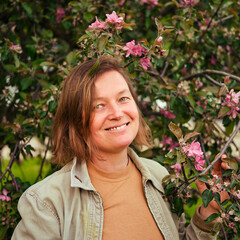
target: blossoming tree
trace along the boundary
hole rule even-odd
[[[1,120],[0,130],[1,148],[7,145],[12,153],[5,167],[1,158],[0,173],[0,189],[1,215],[0,239],[8,238],[19,220],[16,204],[21,194],[29,185],[14,175],[12,166],[26,160],[35,151],[30,141],[35,135],[46,145],[46,151],[41,157],[42,161],[36,182],[42,178],[42,167],[46,161],[46,154],[51,148],[51,126],[63,80],[74,66],[88,58],[96,58],[96,63],[91,71],[95,71],[99,63],[97,59],[102,55],[108,54],[121,58],[123,65],[133,82],[139,97],[142,112],[153,132],[153,144],[151,149],[138,151],[141,156],[152,158],[168,168],[169,174],[163,181],[165,196],[171,204],[172,211],[180,215],[184,210],[188,221],[192,215],[190,209],[200,203],[200,196],[193,183],[200,180],[208,185],[202,196],[202,202],[206,207],[214,198],[220,210],[205,221],[219,220],[212,231],[219,232],[219,239],[236,239],[240,234],[240,213],[239,144],[235,137],[240,127],[239,119],[240,59],[238,52],[240,33],[238,21],[239,15],[239,2],[234,0],[201,1],[193,0],[166,1],[148,0],[126,1],[122,0],[96,1],[53,1],[49,2],[41,1],[32,2],[28,1],[7,1],[0,6],[1,35],[5,37],[0,42],[1,86],[0,98]],[[215,164],[223,161],[228,164],[229,169],[220,176],[208,174]],[[228,196],[222,203],[220,197],[223,192]]]

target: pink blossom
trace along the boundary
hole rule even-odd
[[[158,4],[158,0],[143,0],[141,1],[143,5],[145,3],[149,5],[149,8],[153,8],[154,7]]]
[[[2,192],[4,194],[0,195],[0,200],[4,201],[8,201],[7,202],[11,200],[12,199],[8,196],[7,195],[8,193],[6,189],[4,188]]]
[[[166,50],[162,49],[160,52],[160,55],[163,56],[165,54]]]
[[[156,40],[157,42],[161,42],[163,40],[162,36],[159,36]]]
[[[211,56],[211,57],[210,61],[212,65],[216,65],[216,60],[214,56]]]
[[[227,115],[232,115],[233,118],[236,118],[237,114],[237,113],[240,109],[238,106],[239,106],[239,103],[240,91],[237,93],[235,93],[233,89],[227,94],[226,95],[225,102],[224,102],[220,105],[225,105],[231,109],[227,112]]]
[[[166,149],[167,144],[168,145],[171,145],[173,142],[172,138],[170,137],[164,136],[163,139],[163,141],[161,142]]]
[[[176,171],[176,175],[178,178],[181,171],[181,164],[180,163],[176,163],[175,165],[170,166],[170,167],[175,169]]]
[[[186,197],[189,198],[193,197],[192,196],[188,191]]]
[[[165,136],[164,135],[163,140],[161,143],[168,151],[173,150],[177,149],[175,148],[178,147],[179,147],[179,143],[175,142],[172,141],[174,140],[170,137]],[[167,146],[167,145],[169,145],[168,149]]]
[[[141,58],[140,59],[140,63],[143,68],[143,69],[147,70],[147,69],[149,66],[150,62],[150,58],[146,56],[147,57]]]
[[[122,29],[121,23],[123,22],[123,17],[118,17],[115,11],[113,11],[112,14],[106,14],[107,17],[106,22],[116,23],[114,24],[116,24],[116,28],[118,29]]]
[[[10,48],[11,50],[20,54],[22,53],[22,50],[21,45],[17,44],[18,45],[14,45],[14,44],[10,46]]]
[[[160,112],[165,116],[163,117],[170,119],[174,119],[176,116],[172,113],[171,112],[160,108]]]
[[[199,171],[204,170],[203,166],[205,165],[205,160],[201,157],[203,156],[196,156],[195,161],[195,167],[197,171]]]
[[[120,5],[121,7],[125,2],[125,0],[121,0]]]
[[[201,147],[199,142],[195,142],[195,139],[192,143],[187,145],[188,146],[183,147],[184,152],[186,152],[189,157],[194,157],[195,159],[195,169],[199,171],[204,169],[203,167],[205,163],[205,160],[203,158],[203,152],[201,151]]]
[[[105,29],[107,24],[106,22],[100,22],[96,16],[96,21],[92,23],[89,27],[90,28],[96,28]]]
[[[144,48],[138,43],[138,45],[135,45],[135,40],[132,40],[132,41],[125,44],[127,45],[122,48],[125,51],[127,51],[126,57],[127,57],[131,54],[135,56],[140,56],[143,54],[141,53],[146,53],[146,49]]]
[[[182,72],[185,76],[187,73],[187,68],[185,67],[182,68]]]
[[[198,88],[202,87],[203,85],[203,84],[198,78],[198,81],[197,79],[195,83]]]
[[[189,157],[202,156],[203,152],[201,151],[201,147],[199,142],[197,142],[193,141],[190,145],[188,144],[187,146],[183,147],[183,149],[187,154]]]
[[[190,6],[194,6],[198,4],[200,1],[192,0],[180,0],[179,3],[179,8],[185,8]]]
[[[230,46],[228,45],[227,44],[226,48],[229,53],[231,53],[232,52]]]
[[[239,200],[240,198],[240,190],[238,190],[236,195]]]
[[[57,9],[56,16],[56,22],[59,23],[61,22],[62,18],[66,17],[65,16],[65,12],[63,8],[59,6]]]

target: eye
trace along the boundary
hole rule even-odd
[[[119,101],[121,102],[126,101],[130,98],[126,97],[121,97]]]
[[[98,104],[93,108],[98,109],[104,108],[102,107],[105,105],[102,104]]]

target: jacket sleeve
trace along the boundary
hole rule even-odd
[[[199,212],[199,207],[198,207],[195,212],[192,218],[190,223],[187,228],[186,230],[185,225],[185,218],[184,214],[180,217],[179,226],[179,236],[181,240],[207,240],[205,239],[212,240],[216,240],[217,238],[217,234],[213,235],[212,235],[211,231],[215,223],[211,222],[212,223],[205,223],[203,218],[202,217]]]
[[[52,239],[56,240],[61,239],[60,226],[59,219],[56,213],[52,207],[45,201],[40,200],[36,193],[27,191],[27,192],[23,194],[19,201],[18,205],[18,209],[22,219],[18,224],[13,233],[12,240],[28,240],[32,239],[37,240],[48,240]]]

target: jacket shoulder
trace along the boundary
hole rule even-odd
[[[72,162],[70,162],[62,168],[44,179],[35,184],[34,184],[25,191],[23,195],[29,195],[35,197],[39,197],[40,199],[44,199],[48,198],[49,199],[53,199],[58,197],[63,193],[67,191],[70,191],[71,179],[71,170]]]
[[[145,158],[140,158],[140,160],[142,164],[147,170],[149,177],[152,181],[155,186],[156,187],[163,193],[164,193],[164,189],[162,184],[162,180],[165,176],[169,175],[169,173],[166,168],[159,163],[153,160]]]

